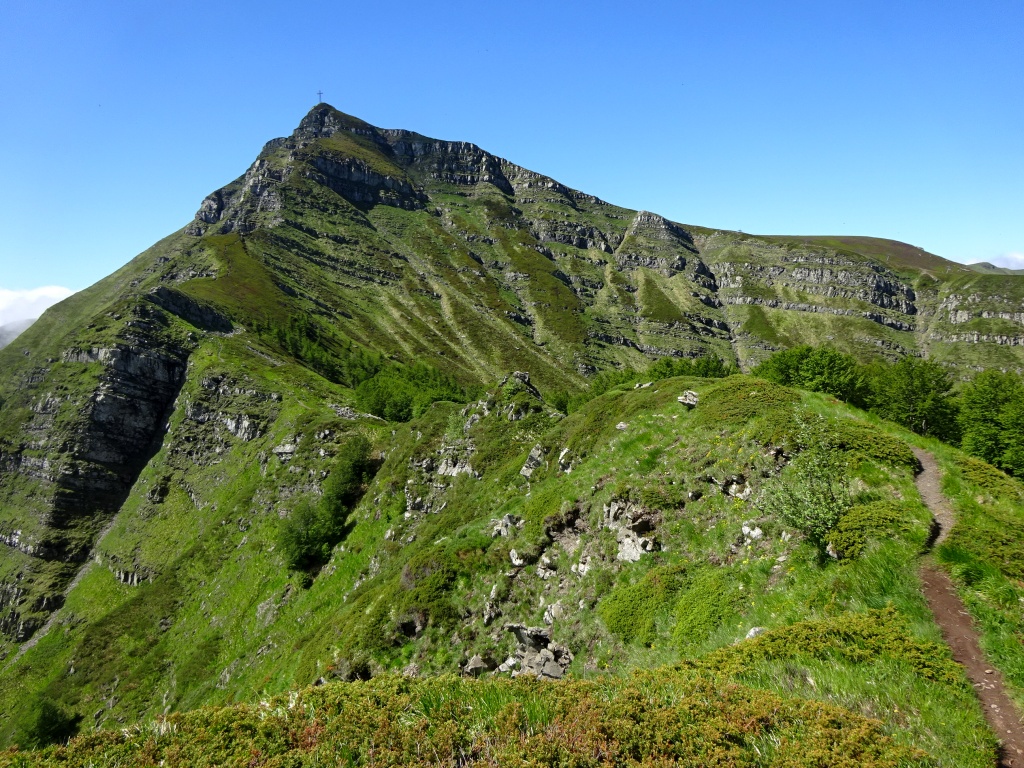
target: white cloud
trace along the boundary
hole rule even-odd
[[[64,287],[51,285],[27,290],[11,290],[0,288],[0,326],[19,320],[37,318],[48,307],[72,295],[75,291]]]
[[[1018,252],[1010,252],[991,259],[990,261],[997,266],[1013,269],[1024,269],[1024,253]]]

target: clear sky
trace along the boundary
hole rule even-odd
[[[205,195],[243,173],[266,140],[289,133],[324,90],[324,101],[381,127],[409,128],[434,137],[470,140],[496,154],[622,206],[655,211],[677,221],[768,234],[853,234],[895,238],[962,262],[985,260],[1024,268],[1024,4],[1018,0],[699,2],[441,2],[202,2],[5,0],[0,6],[0,139],[7,158],[0,186],[0,322],[11,319],[12,296],[43,286],[86,287],[190,220]]]

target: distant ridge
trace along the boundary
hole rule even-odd
[[[989,262],[979,262],[968,265],[971,270],[985,274],[1016,275],[1024,275],[1024,269],[1016,270],[1004,267],[1000,267]]]
[[[2,325],[0,325],[0,349],[12,343],[19,335],[30,327],[35,321],[34,317],[29,319],[23,319]]]

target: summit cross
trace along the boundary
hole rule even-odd
[[[322,90],[318,90],[318,103],[322,102],[322,94],[323,94]]]

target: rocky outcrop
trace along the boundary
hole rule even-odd
[[[369,166],[366,162],[353,158],[318,153],[309,161],[314,170],[306,171],[307,177],[331,189],[352,202],[363,204],[381,204],[411,210],[425,207],[426,195],[421,191],[416,189],[406,178],[380,173]]]
[[[228,333],[233,330],[233,324],[228,317],[210,304],[197,300],[176,289],[163,286],[159,286],[149,292],[147,296],[148,300],[165,310],[181,318],[195,327],[205,331]]]
[[[573,659],[573,655],[567,647],[552,641],[552,632],[550,627],[529,627],[522,624],[515,623],[505,625],[504,629],[513,634],[518,642],[516,651],[497,668],[497,673],[511,673],[512,677],[526,675],[546,679],[561,679]]]
[[[615,532],[618,546],[617,559],[626,562],[636,562],[645,554],[655,551],[659,548],[657,539],[653,534],[660,520],[658,513],[631,502],[613,498],[610,503],[604,507],[604,526]]]

